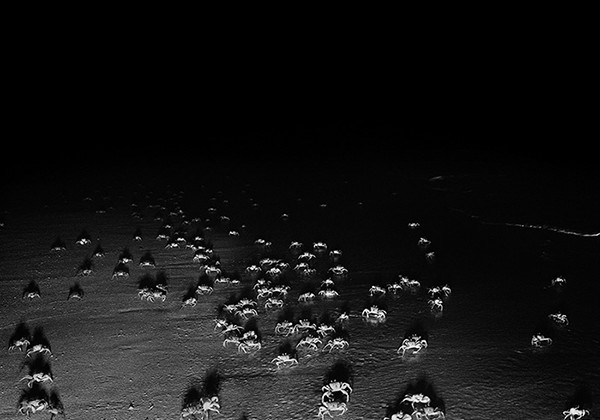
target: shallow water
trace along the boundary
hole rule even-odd
[[[592,416],[597,415],[600,391],[600,331],[596,301],[599,290],[599,239],[526,226],[558,226],[574,232],[596,233],[597,220],[590,218],[585,198],[576,209],[537,213],[543,199],[556,204],[553,190],[524,174],[518,192],[508,188],[519,175],[473,174],[445,174],[431,182],[436,172],[398,170],[368,176],[368,171],[301,172],[292,177],[256,172],[199,178],[175,176],[157,183],[145,178],[133,183],[82,184],[58,194],[41,194],[33,200],[10,190],[5,225],[0,234],[1,339],[6,343],[20,320],[32,327],[42,326],[53,347],[52,370],[68,419],[178,419],[184,392],[214,367],[223,375],[220,418],[237,420],[244,412],[252,419],[316,419],[325,372],[339,359],[350,362],[354,374],[353,390],[344,419],[383,419],[387,408],[411,383],[424,376],[444,403],[447,419],[527,418],[557,420],[580,385],[591,391]],[[343,251],[342,264],[349,269],[349,278],[338,282],[340,299],[312,304],[314,312],[338,309],[344,300],[350,303],[349,348],[338,353],[300,354],[298,367],[278,372],[271,362],[282,339],[275,335],[276,314],[259,311],[258,324],[263,336],[263,347],[256,355],[242,355],[224,346],[214,327],[217,306],[242,286],[218,286],[194,308],[181,308],[181,297],[199,275],[190,249],[165,249],[165,242],[154,238],[160,227],[159,206],[170,210],[183,209],[171,218],[212,218],[210,231],[205,231],[226,271],[242,270],[248,262],[269,255],[294,263],[287,246],[295,239],[310,247],[316,240]],[[393,283],[401,274],[421,281],[421,292],[386,297],[387,321],[380,325],[366,325],[360,317],[371,285]],[[24,354],[3,352],[0,356],[0,417],[12,419],[22,385],[19,366]],[[533,351],[529,342],[538,325],[557,308],[565,309],[571,323],[566,329],[553,331],[554,345],[543,351]],[[142,302],[137,295],[137,279],[146,272],[154,273],[163,269],[169,280],[169,294],[166,302]],[[401,359],[396,351],[412,322],[421,321],[429,335],[429,345],[417,359]],[[440,318],[431,315],[426,288],[445,284],[453,289]],[[77,267],[99,241],[106,251],[90,276],[76,276]],[[129,279],[110,279],[119,254],[126,246],[134,256]],[[23,303],[20,293],[29,280],[38,282],[43,298]],[[82,301],[67,301],[67,291],[77,279],[86,293]],[[149,249],[157,262],[156,269],[141,269],[135,262]],[[421,237],[429,238],[436,259],[429,263],[416,241]],[[77,246],[73,242],[83,228],[92,233],[93,245]],[[67,251],[52,254],[48,248],[58,235],[67,242]],[[557,275],[569,282],[563,292],[547,287]],[[260,237],[272,242],[272,249],[265,254],[253,242]],[[541,191],[534,206],[524,205],[529,190]],[[302,285],[293,282],[288,301],[296,300]],[[132,233],[139,226],[144,234],[143,242],[132,242]],[[132,217],[132,201],[142,210],[142,219]],[[98,213],[98,203],[110,202],[106,212]],[[408,229],[409,222],[420,222],[419,229]],[[229,216],[230,223],[220,223],[219,215]],[[234,228],[241,236],[227,235]]]

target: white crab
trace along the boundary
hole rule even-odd
[[[250,330],[243,334],[243,336],[239,339],[238,352],[248,353],[253,352],[260,350],[262,346],[260,341],[255,331]]]
[[[340,314],[339,315],[336,319],[336,324],[344,324],[348,322],[350,318],[349,315],[345,312]]]
[[[296,241],[292,241],[289,246],[289,250],[292,251],[299,252],[301,251],[303,247],[303,243],[301,242]]]
[[[92,241],[88,238],[85,237],[78,239],[76,242],[77,245],[82,245],[82,246],[91,244]]]
[[[197,299],[194,297],[189,297],[183,301],[182,306],[183,307],[189,306],[194,307],[197,305]]]
[[[561,326],[567,326],[569,323],[568,319],[566,315],[559,312],[552,314],[548,315],[548,318],[552,321]]]
[[[401,275],[398,284],[402,291],[409,291],[414,293],[418,291],[421,285],[419,281],[410,279]]]
[[[264,306],[266,310],[275,310],[280,309],[282,308],[284,304],[283,300],[271,297],[266,301]]]
[[[286,298],[289,292],[290,288],[290,286],[286,286],[280,285],[278,286],[274,286],[270,289],[272,294],[275,294],[282,298]]]
[[[353,391],[349,383],[335,380],[322,387],[322,391],[323,393],[322,398],[322,402],[327,402],[324,400],[330,400],[334,399],[334,394],[338,392],[345,396],[347,402],[349,401],[350,395]]]
[[[435,312],[442,312],[443,310],[443,302],[440,298],[436,298],[434,299],[430,299],[428,302],[430,306],[430,309]]]
[[[48,402],[43,399],[36,399],[32,400],[27,400],[21,401],[20,406],[18,409],[18,413],[25,415],[29,418],[31,415],[44,410],[48,408],[49,406]]]
[[[346,413],[347,409],[347,404],[343,402],[333,401],[326,401],[319,407],[318,416],[323,420],[326,414],[332,418],[336,415],[342,415]]]
[[[408,224],[408,228],[411,229],[416,229],[420,227],[420,223],[416,222],[409,222]]]
[[[331,261],[335,263],[337,263],[341,258],[343,254],[344,253],[340,250],[338,250],[337,249],[329,252],[329,256]]]
[[[30,389],[31,388],[34,382],[35,383],[53,382],[51,375],[44,373],[38,372],[40,373],[35,373],[32,375],[27,375],[22,378],[21,381],[26,380],[28,381],[27,385]]]
[[[335,332],[335,327],[325,324],[320,324],[317,328],[317,334],[323,338]]]
[[[19,338],[21,339],[14,340],[7,350],[11,351],[17,349],[20,351],[24,351],[29,346],[30,342],[28,339],[24,338]]]
[[[374,305],[369,308],[365,308],[362,312],[362,317],[369,321],[375,321],[380,322],[385,321],[387,316],[387,312],[384,310],[379,308],[375,305]]]
[[[267,271],[275,266],[279,261],[275,259],[269,258],[264,258],[259,261],[259,265],[261,269],[262,270],[266,272]]]
[[[431,244],[431,241],[425,238],[422,237],[418,239],[417,245],[423,250],[424,250],[428,249]]]
[[[275,327],[275,333],[281,335],[287,336],[293,334],[294,332],[294,326],[292,322],[290,321],[283,321],[278,323],[277,323]]]
[[[304,252],[297,257],[297,261],[301,263],[309,263],[315,259],[316,257],[315,255],[309,252]]]
[[[330,353],[335,350],[343,350],[348,349],[349,345],[348,341],[340,337],[336,337],[328,341],[326,345],[324,346],[322,350],[324,351],[328,351]]]
[[[265,275],[268,279],[273,280],[273,281],[278,279],[282,276],[283,272],[280,268],[276,267],[273,267],[268,269],[265,273]]]
[[[419,335],[412,334],[411,337],[404,339],[401,345],[397,351],[398,355],[401,351],[404,357],[406,350],[414,350],[413,353],[417,353],[424,348],[427,348],[428,344],[426,340],[421,338]]]
[[[302,303],[306,303],[311,302],[314,300],[315,296],[315,294],[311,292],[307,292],[302,294],[298,297],[298,302]]]
[[[46,354],[50,356],[52,355],[51,349],[42,344],[37,344],[28,349],[26,355],[27,357],[31,357],[34,353],[45,354]]]
[[[382,287],[375,285],[374,285],[370,287],[369,292],[370,296],[380,295],[384,295],[386,294],[386,290]]]
[[[248,306],[245,306],[235,311],[235,315],[241,319],[243,320],[247,320],[253,317],[257,317],[259,315],[258,314],[257,310],[253,308]]]
[[[406,402],[410,402],[413,409],[415,409],[415,404],[419,404],[427,406],[429,405],[431,401],[430,397],[427,396],[421,393],[417,394],[406,394],[404,398],[401,402],[402,403]]]
[[[328,246],[323,242],[314,242],[313,245],[313,251],[315,254],[319,254],[321,255],[327,252],[328,248]]]
[[[23,295],[23,299],[30,299],[41,298],[41,296],[39,292],[28,292]]]
[[[292,333],[297,334],[301,334],[305,332],[314,331],[316,331],[317,328],[315,324],[310,322],[310,321],[305,319],[301,319],[293,326]]]
[[[331,288],[324,288],[326,289],[321,289],[318,293],[319,297],[323,299],[334,299],[338,297],[339,297],[339,293],[335,290]]]
[[[388,292],[395,294],[396,294],[400,291],[404,290],[401,284],[399,283],[389,283],[391,284],[387,284],[387,288]]]
[[[296,346],[296,349],[303,349],[317,351],[322,342],[318,337],[306,336],[299,341]]]
[[[584,417],[585,416],[590,414],[590,411],[585,409],[580,409],[579,406],[575,406],[577,407],[572,407],[568,410],[563,411],[563,416],[565,416],[563,420],[578,420]]]
[[[551,280],[551,286],[562,286],[566,284],[566,279],[562,277],[556,277],[556,278]]]
[[[413,416],[418,420],[445,420],[445,414],[439,408],[435,407],[425,406],[414,411]]]
[[[292,367],[299,364],[296,358],[290,356],[290,355],[283,353],[272,360],[271,363],[275,363],[276,364],[278,368],[287,368]]]
[[[208,295],[212,294],[214,290],[212,286],[207,285],[203,284],[201,284],[197,286],[196,290],[196,294],[201,295]]]
[[[257,296],[258,299],[263,299],[268,298],[272,296],[272,292],[271,288],[268,287],[263,285],[256,288],[255,289]]]
[[[294,271],[300,276],[305,279],[310,278],[316,275],[316,269],[312,268],[306,263],[300,263],[294,267]]]
[[[531,345],[535,347],[545,347],[550,346],[553,342],[553,341],[550,337],[546,337],[543,335],[539,333],[533,335],[531,341]]]
[[[210,280],[215,281],[215,279],[221,275],[221,269],[215,266],[212,265],[205,268],[205,273],[208,277]]]
[[[195,419],[196,415],[200,415],[202,419],[209,419],[209,412],[214,412],[220,415],[220,407],[219,400],[217,396],[210,397],[212,398],[202,397],[199,403],[195,405],[191,405],[186,407],[182,409],[181,415],[181,419],[188,417]]]

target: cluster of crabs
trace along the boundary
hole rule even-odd
[[[551,336],[553,331],[559,330],[563,330],[569,326],[569,320],[566,314],[559,310],[557,312],[551,313],[547,316],[545,325],[540,326],[536,332],[532,335],[530,343],[534,349],[543,349],[548,348],[552,345],[554,341]],[[558,293],[561,293],[564,289],[567,282],[565,278],[560,276],[551,280],[551,281],[547,288],[552,289]]]
[[[384,417],[384,420],[445,420],[445,415],[443,409],[431,405],[432,400],[430,396],[421,393],[411,394],[409,393],[404,395],[403,399],[399,402],[398,407],[393,414]]]
[[[50,344],[41,327],[37,327],[31,335],[28,326],[24,323],[19,323],[9,341],[8,351],[24,353],[24,361],[21,366],[27,368],[27,374],[20,379],[25,387],[22,391],[17,406],[17,413],[29,417],[34,414],[44,412],[50,414],[52,419],[59,415],[64,415],[64,408],[57,392],[53,387],[54,379],[50,364],[50,359],[52,355]]]

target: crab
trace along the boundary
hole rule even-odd
[[[274,286],[270,289],[272,294],[277,295],[281,298],[286,298],[289,292],[291,286],[287,286],[279,285],[278,286]]]
[[[260,350],[262,346],[260,341],[255,331],[250,330],[244,333],[242,337],[239,339],[238,352],[248,353],[253,352]]]
[[[350,321],[348,320],[350,319],[348,313],[344,312],[340,314],[339,314],[337,318],[336,319],[336,324],[344,324]]]
[[[315,254],[319,254],[321,255],[327,252],[328,248],[328,246],[323,242],[314,242],[313,245],[313,251]]]
[[[10,351],[17,349],[20,351],[25,351],[23,350],[27,349],[30,344],[30,341],[26,338],[20,338],[13,341],[12,342],[8,349]]]
[[[259,316],[257,310],[253,308],[248,306],[245,306],[238,309],[234,312],[236,316],[243,320],[247,320],[253,317]]]
[[[417,244],[422,250],[426,250],[431,245],[431,241],[425,238],[421,237],[418,241]]]
[[[323,420],[326,414],[332,418],[336,415],[342,415],[346,413],[347,409],[347,405],[345,402],[331,401],[326,401],[320,406],[318,412],[318,416]]]
[[[299,341],[296,346],[296,349],[304,349],[317,351],[322,342],[320,338],[311,336],[306,336]]]
[[[395,294],[396,294],[404,289],[400,283],[389,283],[391,284],[387,284],[387,288],[388,292]]]
[[[255,290],[257,294],[257,298],[260,299],[266,299],[271,297],[272,296],[272,292],[271,288],[268,287],[263,285],[256,288]]]
[[[283,300],[271,297],[266,301],[264,306],[266,310],[275,310],[280,309],[282,308],[284,304]]]
[[[22,378],[21,381],[26,380],[28,381],[27,385],[30,389],[32,387],[33,383],[38,383],[53,382],[53,380],[52,376],[46,373],[38,372],[40,373],[35,373],[32,375],[27,375]]]
[[[566,315],[559,312],[552,314],[548,315],[548,318],[555,323],[560,326],[568,326],[569,322],[567,317]]]
[[[298,302],[302,303],[306,303],[311,302],[314,300],[315,296],[315,294],[311,292],[307,292],[302,294],[298,296]]]
[[[26,355],[26,357],[30,357],[35,354],[38,353],[42,354],[46,354],[50,356],[52,355],[52,353],[49,347],[42,344],[36,344],[27,350]]]
[[[292,357],[288,354],[282,353],[271,361],[271,363],[275,363],[276,364],[278,368],[287,368],[292,367],[296,365],[298,365],[298,361],[296,358]]]
[[[316,269],[312,268],[306,263],[300,263],[294,267],[294,271],[300,276],[307,279],[312,277],[317,274],[316,273]]]
[[[408,291],[414,293],[418,291],[421,285],[419,281],[410,279],[401,275],[400,278],[399,282],[397,283],[400,289],[404,291]]]
[[[335,290],[332,288],[324,288],[326,289],[321,289],[318,293],[319,297],[323,299],[333,299],[339,297],[339,293]]]
[[[540,333],[539,333],[532,335],[531,344],[532,346],[540,348],[541,347],[547,347],[551,345],[552,345],[553,341],[550,337],[546,337]]]
[[[41,298],[41,294],[39,292],[35,291],[30,291],[32,292],[25,292],[23,295],[23,299],[29,299],[31,300],[37,298]]]
[[[572,407],[568,410],[563,411],[564,420],[578,420],[584,417],[585,416],[590,414],[590,411],[585,409],[580,409],[579,406],[575,406],[577,407]]]
[[[283,272],[280,268],[276,267],[272,267],[265,272],[265,276],[269,279],[272,280],[276,280],[280,278],[282,276]]]
[[[82,237],[76,241],[76,244],[79,245],[83,246],[91,244],[92,240],[86,237]]]
[[[180,418],[183,419],[189,417],[196,420],[196,415],[200,415],[202,419],[208,419],[211,411],[220,415],[220,406],[218,396],[214,396],[210,398],[206,397],[202,397],[199,402],[195,405],[189,405],[183,408],[181,414]]]
[[[331,250],[329,253],[330,260],[335,263],[337,263],[341,258],[343,254],[344,253],[340,250],[335,249],[337,250]]]
[[[283,335],[286,336],[290,335],[294,333],[294,326],[292,322],[290,321],[283,321],[276,324],[275,329],[275,333],[279,335]]]
[[[428,344],[426,340],[421,338],[421,336],[414,334],[409,337],[403,340],[402,345],[398,348],[397,353],[402,352],[402,356],[404,356],[407,350],[414,350],[414,355],[424,348],[427,348]]]
[[[349,347],[349,345],[348,341],[340,337],[336,337],[328,341],[326,345],[324,346],[322,350],[324,351],[328,351],[330,353],[335,350],[344,350]]]
[[[566,283],[566,279],[562,277],[556,277],[556,278],[551,280],[551,286],[558,286],[556,287],[564,286]]]
[[[424,405],[427,406],[429,405],[431,401],[430,397],[427,396],[421,393],[417,394],[406,394],[401,402],[402,403],[406,402],[410,402],[413,409],[414,410],[416,410],[415,405],[416,404]]]
[[[289,246],[288,248],[290,251],[294,251],[298,252],[302,250],[303,246],[303,243],[298,241],[292,241]]]
[[[265,272],[276,266],[276,264],[280,261],[270,258],[264,258],[259,261],[259,267]]]
[[[231,336],[224,338],[222,346],[224,347],[227,347],[228,345],[233,344],[239,349],[240,343],[241,345],[239,337],[235,336]]]
[[[343,394],[347,402],[349,401],[350,395],[353,391],[351,386],[349,383],[341,381],[333,380],[328,384],[323,386],[322,389],[323,394],[322,397],[322,402],[325,403],[327,398],[329,400],[334,400],[334,394],[339,393]]]
[[[214,290],[212,286],[204,284],[201,284],[197,286],[196,290],[196,294],[201,295],[209,295],[213,293],[213,289]]]
[[[443,302],[440,298],[436,298],[434,299],[430,299],[428,302],[430,306],[430,309],[435,312],[442,312],[443,310]]]
[[[384,310],[379,308],[375,305],[374,305],[369,308],[365,308],[362,312],[362,317],[366,319],[366,320],[373,321],[382,322],[386,320],[387,312]]]
[[[218,278],[221,274],[221,269],[213,265],[212,265],[205,268],[205,273],[208,277],[210,279],[213,281]]]
[[[245,273],[251,276],[257,276],[262,273],[262,272],[261,268],[257,265],[255,264],[254,264],[247,266],[245,269]]]
[[[445,420],[445,415],[443,411],[436,407],[425,406],[414,411],[413,414],[416,420]]]
[[[325,324],[320,324],[317,328],[316,333],[317,331],[318,336],[325,337],[335,332],[335,327]]]
[[[294,325],[292,329],[292,333],[297,334],[301,334],[307,332],[312,332],[316,331],[317,328],[315,324],[310,322],[310,321],[305,319],[301,319]]]
[[[297,257],[297,261],[301,263],[309,263],[313,261],[316,257],[315,255],[309,252],[304,252]]]
[[[113,271],[112,279],[116,279],[114,278],[121,279],[119,278],[124,279],[129,277],[129,271],[128,267],[121,263],[119,263],[115,268]]]
[[[243,331],[243,327],[239,326],[240,325],[225,323],[226,324],[222,327],[221,334],[227,337],[236,336],[240,334]]]
[[[40,412],[48,408],[49,406],[48,402],[43,399],[35,399],[31,400],[25,400],[21,401],[17,413],[25,415],[29,418],[33,414]]]
[[[409,222],[408,225],[407,225],[409,229],[416,229],[420,227],[420,223],[416,222]]]
[[[387,294],[386,293],[386,289],[385,289],[382,287],[375,285],[374,285],[370,287],[369,292],[370,296],[372,296],[379,295],[379,296]]]
[[[197,299],[194,297],[190,297],[184,300],[183,299],[182,307],[191,306],[191,307],[195,307],[197,304]]]
[[[425,258],[428,263],[431,263],[435,262],[435,252],[432,251],[425,254]]]

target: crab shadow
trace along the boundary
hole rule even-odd
[[[33,333],[30,347],[33,347],[37,345],[41,345],[49,350],[51,350],[51,346],[42,326],[36,326]]]
[[[30,387],[23,389],[17,402],[17,409],[19,409],[28,402],[39,401],[45,401],[48,405],[48,409],[51,410],[51,420],[55,418],[55,416],[60,415],[65,418],[64,406],[59,394],[55,389],[49,390],[36,382]]]
[[[405,339],[412,337],[414,335],[416,335],[427,341],[429,341],[428,331],[423,321],[419,319],[412,321],[412,322],[405,331],[404,338]]]
[[[332,366],[326,371],[323,377],[323,385],[327,385],[332,382],[342,382],[347,383],[352,387],[354,380],[354,372],[351,363],[345,360],[340,359],[334,362]]]
[[[82,298],[83,298],[84,294],[84,292],[79,282],[75,282],[74,284],[70,286],[68,295],[67,299],[69,299],[75,296]]]
[[[195,406],[201,403],[202,398],[207,398],[218,397],[222,386],[223,377],[217,368],[210,368],[205,374],[204,378],[200,380],[196,378],[192,379],[182,398],[182,409],[185,409],[186,407]]]
[[[25,321],[20,321],[16,326],[14,330],[9,339],[8,347],[14,345],[18,341],[25,340],[30,343],[32,339],[30,330],[28,326]]]
[[[386,412],[386,416],[389,417],[400,412],[410,415],[415,411],[415,409],[410,401],[405,400],[406,396],[420,394],[429,398],[429,406],[436,408],[445,413],[445,402],[438,394],[432,382],[427,377],[425,374],[421,374],[417,379],[408,383],[400,392],[394,401],[388,405]]]
[[[577,386],[573,393],[567,400],[564,406],[565,410],[569,410],[570,408],[577,407],[581,409],[591,410],[593,403],[594,396],[591,387],[587,381],[581,381]]]
[[[48,376],[53,379],[53,376],[50,362],[44,355],[40,354],[35,354],[34,356],[24,359],[21,364],[21,369],[22,371],[25,367],[28,371],[28,375],[32,376],[40,373]]]

